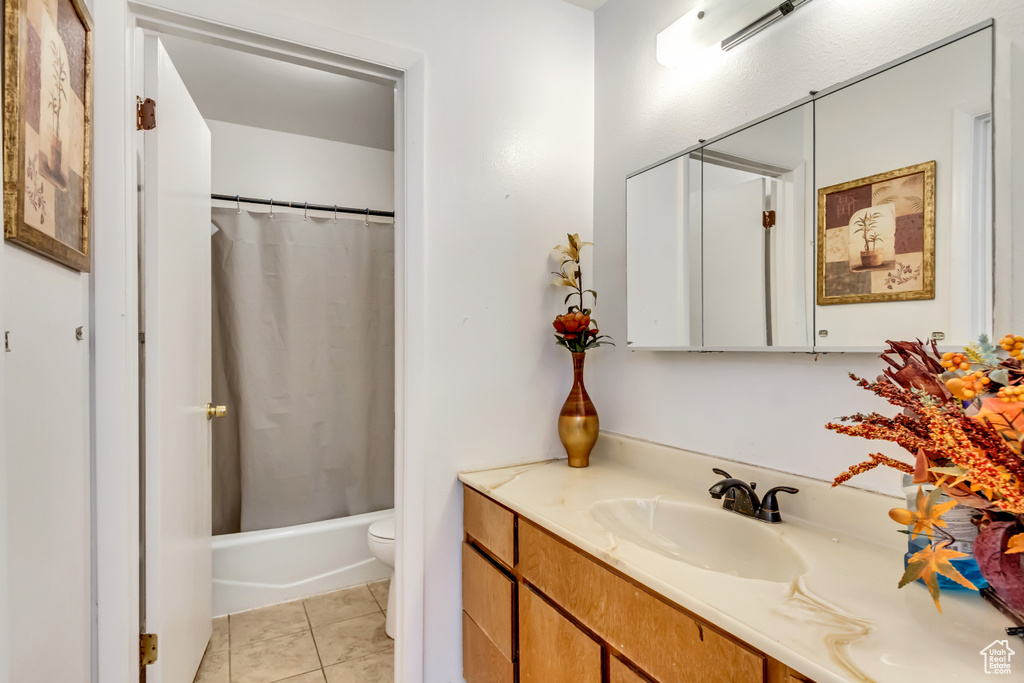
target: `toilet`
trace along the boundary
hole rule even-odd
[[[394,575],[395,559],[395,524],[394,515],[385,518],[370,525],[367,534],[369,548],[373,556],[392,570],[386,610],[386,634],[394,640],[394,623],[393,600],[395,589]]]

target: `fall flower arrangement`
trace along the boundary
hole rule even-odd
[[[979,534],[974,544],[974,556],[984,577],[999,598],[992,599],[1013,610],[1024,610],[1024,572],[1021,561],[1024,551],[1024,467],[1022,444],[1024,429],[1024,336],[1006,335],[999,343],[1002,354],[984,336],[961,352],[939,354],[934,343],[888,341],[888,349],[879,356],[890,366],[873,382],[850,375],[857,384],[903,410],[893,418],[876,413],[851,415],[825,426],[842,434],[896,443],[912,456],[913,465],[876,453],[835,478],[833,486],[842,484],[853,476],[882,465],[913,475],[914,483],[936,486],[928,495],[919,486],[915,510],[897,508],[890,511],[890,517],[900,524],[913,526],[907,533],[926,536],[931,542],[910,558],[900,588],[918,579],[924,580],[939,611],[939,574],[971,589],[977,589],[949,561],[968,556],[947,547],[955,540],[947,530],[943,515],[958,503],[975,508]],[[945,493],[953,500],[939,505],[940,494]]]
[[[557,276],[553,284],[573,289],[565,298],[564,303],[568,304],[573,297],[578,297],[578,304],[569,305],[566,313],[556,317],[553,323],[557,343],[573,353],[584,353],[588,350],[604,344],[614,344],[610,341],[601,341],[610,338],[600,334],[596,321],[591,317],[591,309],[584,306],[584,294],[590,294],[596,305],[597,295],[596,290],[583,288],[583,277],[580,261],[580,253],[583,247],[588,245],[592,246],[591,242],[581,242],[578,234],[568,234],[568,245],[558,245],[555,250],[560,259],[559,270],[552,273]]]

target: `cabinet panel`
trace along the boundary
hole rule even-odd
[[[519,653],[520,683],[553,683],[557,682],[590,683],[602,683],[601,663],[602,655],[600,645],[558,612],[528,587],[524,585],[519,590]]]
[[[463,611],[463,654],[464,676],[466,683],[514,683],[514,671],[513,664],[505,658],[488,637],[467,614]]]
[[[464,487],[464,528],[466,533],[509,568],[514,567],[515,517],[513,513],[491,501],[478,492],[468,487]]]
[[[766,661],[764,656],[745,647],[681,612],[521,519],[519,526],[519,570],[522,576],[564,609],[642,669],[661,681],[698,680],[707,683],[764,683]]]
[[[463,609],[490,639],[506,659],[513,661],[512,624],[513,594],[514,583],[472,547],[464,543],[462,555],[463,563]]]
[[[609,676],[609,683],[649,683],[647,679],[634,671],[615,656],[610,657]]]

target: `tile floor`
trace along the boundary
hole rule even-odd
[[[385,613],[389,581],[381,581],[295,601],[214,619],[212,636],[194,683],[394,683],[394,642],[385,635]]]

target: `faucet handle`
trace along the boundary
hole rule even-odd
[[[723,470],[718,468],[713,468],[712,471],[716,474],[725,478],[732,478],[730,474],[729,474]]]
[[[771,494],[777,492],[782,492],[791,494],[795,494],[799,492],[799,489],[793,487],[783,486],[779,486],[771,489],[765,494],[766,497]]]
[[[795,494],[799,492],[799,489],[786,486],[779,486],[771,489],[764,495],[758,517],[764,521],[775,523],[783,521],[778,508],[778,503],[776,497],[776,493],[784,493]]]

